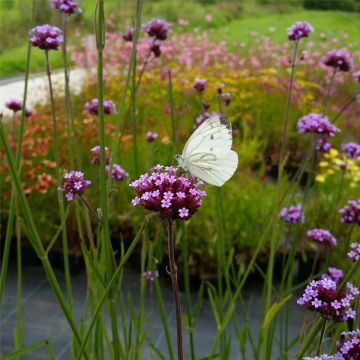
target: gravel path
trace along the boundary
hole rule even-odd
[[[5,108],[6,101],[10,99],[23,99],[24,87],[24,76],[20,76],[11,78],[0,80],[0,111],[3,111],[4,117],[11,115],[11,111]],[[49,97],[48,92],[48,81],[45,73],[42,73],[29,76],[27,107],[31,107],[38,103],[43,104],[47,102]],[[85,69],[73,69],[70,74],[70,87],[72,92],[76,94],[80,92],[85,80],[87,73]],[[62,70],[53,72],[52,77],[55,92],[63,93],[64,85],[64,74]]]

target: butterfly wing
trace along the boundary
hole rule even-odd
[[[230,149],[223,157],[218,157],[214,154],[204,153],[198,153],[193,155],[191,161],[186,163],[187,169],[194,175],[204,181],[210,184],[217,186],[221,186],[228,180],[232,177],[237,168],[238,164],[238,156],[236,152]]]
[[[235,152],[231,150],[232,142],[232,132],[230,122],[225,118],[221,118],[217,115],[208,119],[196,129],[187,142],[184,148],[182,156],[184,162],[185,168],[197,177],[208,183],[218,186],[223,185],[234,173],[237,167],[238,161],[238,156]]]

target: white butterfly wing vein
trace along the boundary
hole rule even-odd
[[[187,142],[184,148],[182,156],[186,169],[199,178],[213,185],[220,186],[224,184],[234,173],[238,164],[238,157],[237,153],[231,150],[232,140],[231,125],[224,120],[222,122],[217,115],[208,119],[196,129]]]

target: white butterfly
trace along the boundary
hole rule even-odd
[[[194,132],[190,137],[185,145],[182,155],[176,155],[176,159],[181,167],[207,183],[218,186],[222,186],[225,182],[231,178],[237,168],[238,162],[238,154],[231,149],[232,143],[232,134],[231,123],[224,116],[214,115],[203,122]]]

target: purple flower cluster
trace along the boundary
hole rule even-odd
[[[130,185],[138,194],[132,201],[133,206],[139,205],[148,210],[158,212],[162,218],[169,220],[183,219],[187,221],[198,209],[202,202],[202,198],[206,195],[205,191],[200,190],[201,181],[195,182],[195,178],[189,178],[183,175],[176,176],[177,167],[165,167],[157,164],[150,172],[143,175],[137,180],[133,181]]]
[[[287,222],[295,224],[296,223],[304,223],[305,217],[304,218],[304,213],[302,211],[302,206],[300,205],[291,205],[290,207],[282,209],[279,214],[280,219]]]
[[[301,39],[301,38],[308,37],[310,33],[314,31],[313,27],[307,22],[297,22],[288,28],[288,39],[292,41],[297,41]]]
[[[342,341],[338,342],[337,343],[337,347],[339,358],[337,359],[346,360],[353,360],[360,359],[360,329],[356,330],[342,333]]]
[[[225,86],[223,83],[219,83],[221,84],[218,84],[217,88],[217,92],[220,96],[221,95]]]
[[[300,134],[309,133],[321,135],[327,137],[332,137],[341,130],[331,123],[327,117],[320,114],[315,113],[311,113],[302,117],[298,120],[297,127]]]
[[[98,99],[93,99],[90,101],[85,103],[85,108],[91,116],[92,115],[98,115],[98,108],[99,106]],[[113,101],[111,100],[104,100],[103,103],[104,112],[106,115],[110,115],[116,113],[116,107]]]
[[[230,93],[223,93],[222,95],[222,99],[225,105],[226,106],[230,105],[231,101],[232,98]]]
[[[211,114],[207,111],[199,115],[196,119],[196,126],[194,127],[197,127],[201,125],[204,121],[211,117]]]
[[[150,47],[150,51],[153,53],[154,57],[159,57],[161,54],[161,49],[162,41],[157,39],[155,39],[152,43]]]
[[[133,34],[134,32],[133,28],[131,28],[129,27],[127,31],[124,33],[123,33],[122,37],[124,41],[128,42],[132,42],[133,38]]]
[[[207,80],[205,79],[199,78],[195,78],[195,83],[193,87],[198,93],[200,93],[204,92],[206,88]]]
[[[336,238],[330,233],[330,231],[323,229],[315,229],[317,228],[307,231],[307,236],[311,239],[318,242],[331,247],[332,246],[336,246],[337,242]]]
[[[89,150],[93,153],[93,158],[91,159],[91,163],[95,165],[99,165],[100,163],[100,146],[98,145]],[[109,148],[105,146],[105,162],[107,166],[110,162]]]
[[[122,181],[130,175],[118,164],[113,164],[112,171],[112,179],[115,181]],[[106,172],[108,176],[109,174],[110,168],[110,164],[106,166]]]
[[[327,277],[325,277],[320,280],[313,281],[307,286],[302,297],[297,300],[298,304],[303,306],[309,310],[320,313],[324,319],[330,320],[331,319],[339,322],[344,321],[355,317],[356,313],[351,307],[350,303],[354,298],[355,296],[359,295],[359,290],[353,286],[349,281],[347,284],[345,290],[338,291],[336,282]]]
[[[153,283],[155,279],[159,277],[159,272],[157,270],[154,272],[150,270],[145,272],[142,275],[146,278],[149,283]]]
[[[328,277],[329,278],[335,282],[338,283],[342,280],[343,276],[343,272],[342,270],[335,267],[329,267],[327,273],[325,274],[323,274],[322,278]]]
[[[72,171],[70,172],[65,174],[64,177],[64,181],[63,188],[61,189],[65,194],[66,198],[69,202],[73,200],[75,195],[82,195],[85,190],[85,189],[91,185],[91,181],[89,180],[84,179],[84,173],[83,173],[79,171]]]
[[[15,99],[11,99],[6,102],[5,105],[8,109],[13,111],[16,112],[22,109],[22,101],[20,100]]]
[[[154,132],[148,131],[146,134],[146,138],[147,142],[152,143],[150,142],[154,142],[157,139],[158,135],[158,134]]]
[[[360,70],[356,72],[353,74],[355,80],[360,83]]]
[[[346,206],[339,210],[339,212],[341,215],[341,222],[348,223],[356,224],[360,225],[360,200],[349,200]]]
[[[347,72],[352,70],[354,66],[353,61],[350,55],[347,50],[341,49],[339,50],[332,50],[327,53],[321,60],[321,64],[334,68],[334,70],[338,71]]]
[[[304,357],[303,360],[337,360],[331,355],[323,354],[323,355],[312,357]],[[340,360],[339,358],[338,360]]]
[[[25,111],[25,116],[26,118],[30,118],[31,116],[35,114],[35,110],[31,108],[26,108]]]
[[[332,147],[332,145],[329,141],[329,139],[325,136],[319,138],[316,143],[316,150],[319,152],[325,153],[329,153]]]
[[[78,2],[74,0],[51,0],[51,2],[52,6],[60,11],[69,15],[76,13],[81,13],[81,9]]]
[[[31,43],[34,47],[39,47],[39,48],[47,51],[52,50],[58,50],[59,46],[63,41],[63,37],[62,32],[59,28],[46,24],[45,25],[41,25],[35,27],[29,31],[29,35]]]
[[[351,251],[348,252],[348,257],[354,262],[358,261],[360,258],[360,243],[352,243],[351,246]]]
[[[360,144],[354,143],[355,142],[352,142],[348,143],[342,144],[341,148],[343,152],[347,155],[348,158],[355,158],[360,157]]]
[[[153,37],[157,40],[158,40],[162,41],[167,39],[167,35],[170,28],[170,26],[165,20],[153,18],[145,24],[143,26],[147,34],[151,37]]]

